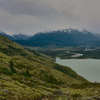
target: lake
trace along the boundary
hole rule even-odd
[[[80,75],[87,79],[88,80],[92,82],[100,82],[100,60],[96,59],[64,59],[56,58],[56,63],[58,63],[58,64],[67,66],[71,68],[75,71]]]

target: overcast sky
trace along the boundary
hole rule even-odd
[[[86,29],[91,31],[100,33],[100,0],[0,0],[0,30],[7,32],[15,32],[19,33],[19,32],[23,33],[28,34],[44,31],[48,31],[58,29],[71,28]]]

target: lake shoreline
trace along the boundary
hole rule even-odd
[[[56,59],[56,63],[57,63],[61,65],[67,66],[71,68],[80,75],[82,76],[91,82],[99,82],[100,84],[100,78],[96,76],[100,76],[100,71],[99,73],[100,69],[100,66],[99,68],[100,64],[100,60],[98,59],[92,59],[94,58],[90,59],[89,58],[87,59],[62,59],[58,57]]]

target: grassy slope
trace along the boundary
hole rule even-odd
[[[2,36],[0,36],[0,100],[36,100],[40,98],[45,95],[49,95],[53,94],[55,90],[69,87],[73,86],[74,88],[77,87],[78,84],[82,85],[85,81],[87,84],[87,81],[83,78],[78,75],[73,71],[70,68],[62,66],[59,65],[54,63],[51,59],[51,58],[44,56],[35,52],[30,52],[26,50],[21,46],[13,42]]]

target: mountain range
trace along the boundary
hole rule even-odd
[[[59,47],[74,46],[94,46],[92,47],[96,46],[100,46],[100,34],[98,34],[86,31],[81,31],[74,29],[64,29],[66,30],[62,30],[47,32],[37,33],[37,34],[30,36],[25,35],[21,34],[15,34],[11,36],[12,35],[8,35],[3,32],[1,32],[1,34],[18,43],[25,46],[40,47]]]

